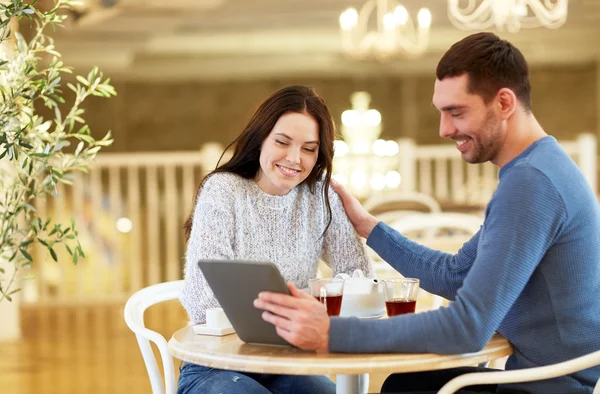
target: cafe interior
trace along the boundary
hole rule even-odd
[[[600,131],[600,0],[526,0],[522,1],[452,0],[85,0],[70,10],[64,27],[51,34],[65,64],[84,76],[96,65],[116,89],[117,95],[108,99],[94,97],[86,103],[84,117],[97,139],[110,130],[115,142],[101,150],[88,174],[79,174],[72,186],[59,184],[56,196],[34,202],[38,212],[64,222],[74,217],[85,258],[74,265],[65,249],[57,250],[57,263],[41,245],[32,247],[33,263],[29,271],[18,273],[20,291],[11,302],[0,301],[0,392],[5,394],[156,393],[135,335],[124,319],[126,301],[135,293],[152,285],[183,280],[186,244],[183,225],[191,211],[197,187],[207,173],[214,169],[226,146],[238,136],[261,101],[280,88],[291,85],[311,85],[325,101],[337,126],[332,177],[357,197],[368,211],[413,239],[432,248],[454,253],[478,230],[498,181],[498,168],[490,163],[471,165],[464,162],[454,143],[439,137],[439,112],[431,106],[437,61],[452,44],[476,31],[491,31],[517,45],[529,62],[534,115],[548,134],[554,136],[579,167],[594,192],[598,193],[597,141]],[[148,306],[142,322],[167,340],[190,321],[177,298]],[[416,313],[445,306],[448,301],[419,290]],[[373,251],[366,248],[378,279],[400,276]],[[378,392],[388,373],[372,373],[367,391]],[[158,347],[154,347],[160,382],[166,378]],[[174,379],[179,375],[180,360],[172,357]],[[333,272],[323,263],[318,274],[327,278]],[[491,365],[501,369],[506,358],[498,358]],[[39,0],[36,6],[48,7],[52,0]],[[30,29],[26,20],[21,21],[18,29]]]

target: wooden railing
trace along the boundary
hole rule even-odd
[[[485,205],[490,199],[497,184],[497,167],[489,162],[478,165],[468,164],[461,158],[454,145],[416,145],[412,139],[399,140],[400,173],[402,178],[400,189],[407,191],[417,191],[428,194],[441,201],[451,201],[457,204],[476,204]],[[597,191],[597,164],[597,147],[596,137],[591,134],[582,134],[574,141],[561,141],[561,145],[579,166],[593,190]]]
[[[159,153],[103,154],[98,156],[96,165],[89,175],[80,175],[72,187],[58,186],[58,197],[36,202],[41,214],[48,213],[56,220],[68,223],[70,215],[75,217],[83,249],[88,256],[76,265],[69,263],[69,256],[63,248],[58,246],[59,264],[55,263],[43,248],[36,249],[32,272],[25,274],[35,279],[22,282],[24,302],[60,304],[120,301],[137,289],[159,282],[182,278],[185,247],[183,224],[191,209],[196,189],[207,170],[206,157],[196,152],[167,152]],[[450,200],[459,203],[485,203],[492,194],[497,182],[497,169],[492,164],[470,165],[464,163],[453,146],[419,146],[408,140],[400,140],[400,172],[402,177],[401,190],[425,192],[440,200]],[[596,138],[586,134],[573,141],[561,142],[563,146],[579,165],[590,183],[596,191]],[[131,224],[129,233],[117,231],[117,221],[123,231]]]
[[[40,212],[49,214],[56,220],[68,222],[70,215],[75,217],[83,249],[88,256],[76,265],[69,264],[69,257],[65,250],[58,250],[60,264],[48,258],[47,253],[43,248],[36,248],[35,281],[24,281],[24,302],[46,302],[77,303],[81,301],[122,299],[133,291],[154,283],[181,278],[184,252],[183,224],[191,209],[196,189],[204,175],[198,152],[103,154],[98,156],[96,165],[89,175],[78,176],[72,187],[59,186],[58,197],[38,202],[37,207]],[[117,222],[126,231],[129,224],[130,232],[119,232]]]

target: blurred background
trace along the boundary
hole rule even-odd
[[[214,167],[224,147],[238,135],[260,102],[281,87],[297,84],[313,86],[325,100],[339,128],[333,175],[378,213],[407,212],[453,212],[479,218],[496,185],[498,172],[493,165],[465,165],[455,147],[438,136],[439,113],[431,106],[436,64],[443,53],[455,42],[475,31],[492,30],[518,47],[529,61],[534,114],[548,133],[556,137],[581,168],[593,188],[597,191],[596,140],[600,126],[600,0],[461,1],[455,0],[177,0],[84,0],[54,37],[65,63],[84,75],[95,65],[110,77],[119,95],[109,100],[92,100],[85,104],[86,118],[94,135],[99,138],[112,129],[114,144],[99,154],[96,168],[68,188],[60,187],[58,198],[37,202],[37,208],[64,222],[74,215],[87,259],[72,266],[65,250],[57,265],[42,248],[36,251],[30,280],[21,281],[22,295],[14,304],[19,316],[3,325],[17,324],[21,334],[2,343],[0,361],[0,391],[4,393],[149,393],[150,385],[137,344],[122,320],[123,304],[134,291],[159,282],[181,279],[185,246],[182,228],[201,178]],[[177,302],[151,309],[147,323],[168,338],[188,321]],[[390,270],[374,256],[381,277]],[[446,248],[455,252],[461,244],[457,241]],[[373,391],[382,382],[374,378]]]

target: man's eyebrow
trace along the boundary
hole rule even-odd
[[[278,135],[283,137],[291,141],[292,140],[293,140],[292,138],[284,133],[275,133],[275,135]],[[319,145],[319,141],[308,141],[303,144],[315,144]]]
[[[447,112],[457,110],[462,110],[466,108],[466,106],[464,105],[450,105],[440,108],[440,111],[445,112]]]

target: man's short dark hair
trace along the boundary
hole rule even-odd
[[[468,86],[469,93],[480,95],[486,103],[490,102],[501,88],[508,88],[512,90],[522,105],[527,111],[531,111],[531,89],[528,73],[528,65],[522,53],[508,41],[501,39],[493,33],[483,32],[470,35],[455,44],[444,54],[437,67],[436,74],[438,80],[460,76],[466,73],[469,79]]]

